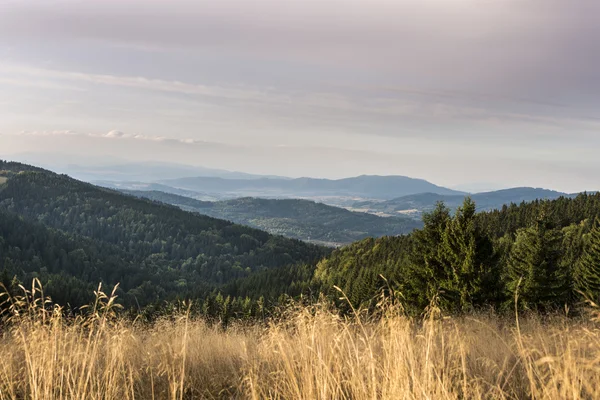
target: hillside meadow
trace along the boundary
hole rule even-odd
[[[576,318],[558,314],[543,317],[533,314],[511,318],[485,313],[453,318],[444,317],[434,305],[424,317],[417,319],[405,317],[400,306],[381,304],[378,315],[369,317],[358,310],[350,317],[342,317],[325,304],[291,307],[272,320],[253,323],[222,325],[191,316],[184,307],[178,313],[160,318],[152,324],[120,317],[114,298],[98,291],[96,301],[83,316],[72,316],[45,298],[41,286],[34,282],[33,290],[24,292],[23,296],[5,297],[5,312],[0,343],[0,399],[201,399],[205,398],[278,399],[590,399],[600,397],[600,331],[592,314]]]

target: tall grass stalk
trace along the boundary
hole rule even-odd
[[[230,325],[225,329],[189,315],[189,307],[180,315],[166,317],[152,324],[120,318],[114,295],[105,295],[99,287],[96,302],[81,316],[70,316],[47,299],[39,282],[34,281],[31,291],[21,287],[22,296],[5,297],[5,314],[0,341],[0,399],[190,399],[194,398],[309,399],[600,399],[600,332],[595,320],[557,315],[542,317],[534,314],[518,316],[516,320],[497,316],[490,312],[455,318],[444,317],[433,304],[424,319],[407,318],[399,307],[387,304],[376,319],[357,309],[352,316],[341,316],[326,304],[289,309],[281,318],[266,325]]]

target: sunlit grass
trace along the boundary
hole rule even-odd
[[[222,328],[191,317],[186,312],[166,317],[151,325],[118,317],[113,299],[98,292],[98,300],[85,317],[66,318],[62,309],[46,301],[37,283],[33,291],[12,299],[8,319],[2,329],[0,344],[0,399],[182,399],[187,398],[369,399],[600,399],[600,332],[593,321],[555,316],[543,318],[535,315],[522,317],[518,326],[513,320],[486,314],[457,318],[444,318],[433,308],[423,320],[408,319],[394,307],[385,308],[385,316],[375,319],[358,314],[348,318],[341,317],[325,305],[290,309],[279,320],[266,324]]]

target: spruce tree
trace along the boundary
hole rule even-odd
[[[441,261],[444,266],[445,275],[440,283],[440,287],[445,291],[441,299],[446,302],[446,308],[463,311],[491,302],[497,298],[499,277],[496,267],[492,242],[487,235],[483,233],[476,223],[476,207],[472,199],[467,197],[462,206],[458,208],[453,219],[445,229],[442,240]]]
[[[561,232],[551,227],[547,218],[543,214],[533,227],[520,229],[517,233],[516,239],[511,251],[508,264],[508,281],[507,288],[511,297],[508,301],[513,301],[515,294],[518,290],[520,305],[530,308],[550,308],[560,305],[565,298],[568,283],[566,274],[561,265]]]
[[[575,281],[576,289],[584,295],[597,302],[600,293],[600,219],[596,218],[592,228],[588,235],[586,235],[586,241],[583,253],[577,269],[576,270]]]
[[[581,296],[580,290],[576,281],[580,270],[582,257],[585,249],[584,234],[589,231],[591,224],[586,219],[578,224],[574,224],[567,226],[562,229],[562,237],[563,235],[562,247],[563,251],[561,264],[564,271],[568,278],[568,301],[579,299]]]
[[[451,220],[450,211],[442,202],[438,202],[435,209],[423,216],[424,227],[412,233],[412,247],[404,284],[402,290],[410,305],[416,310],[421,311],[430,304],[433,299],[439,295],[440,289],[440,283],[446,275],[445,266],[442,262],[440,253],[444,232]]]

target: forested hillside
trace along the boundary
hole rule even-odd
[[[308,200],[294,199],[274,199],[244,198],[214,202],[202,201],[179,195],[157,191],[124,191],[129,194],[178,206],[185,210],[192,211],[264,230],[270,233],[332,246],[339,246],[369,237],[394,236],[408,233],[421,226],[420,222],[407,217],[384,218],[370,214],[354,212]]]
[[[85,292],[100,281],[110,285],[120,283],[121,294],[129,304],[141,305],[176,298],[202,298],[212,290],[261,270],[305,263],[313,263],[328,253],[327,249],[205,216],[188,213],[176,207],[136,198],[22,164],[0,162],[0,176],[7,179],[0,185],[0,216],[2,220],[0,242],[0,269],[6,284],[15,276],[22,281],[38,275],[46,283],[53,296],[75,305],[80,305]]]
[[[574,198],[562,198],[551,201],[539,201],[505,207],[501,210],[476,214],[475,204],[468,198],[453,216],[443,204],[424,216],[424,228],[407,237],[368,239],[337,251],[318,265],[314,279],[322,289],[340,295],[331,289],[334,285],[340,287],[355,306],[372,304],[380,293],[396,296],[409,310],[420,312],[433,302],[450,312],[462,312],[475,308],[492,306],[498,309],[512,307],[516,294],[522,307],[544,310],[579,304],[586,298],[598,300],[600,293],[600,194],[582,194]]]

